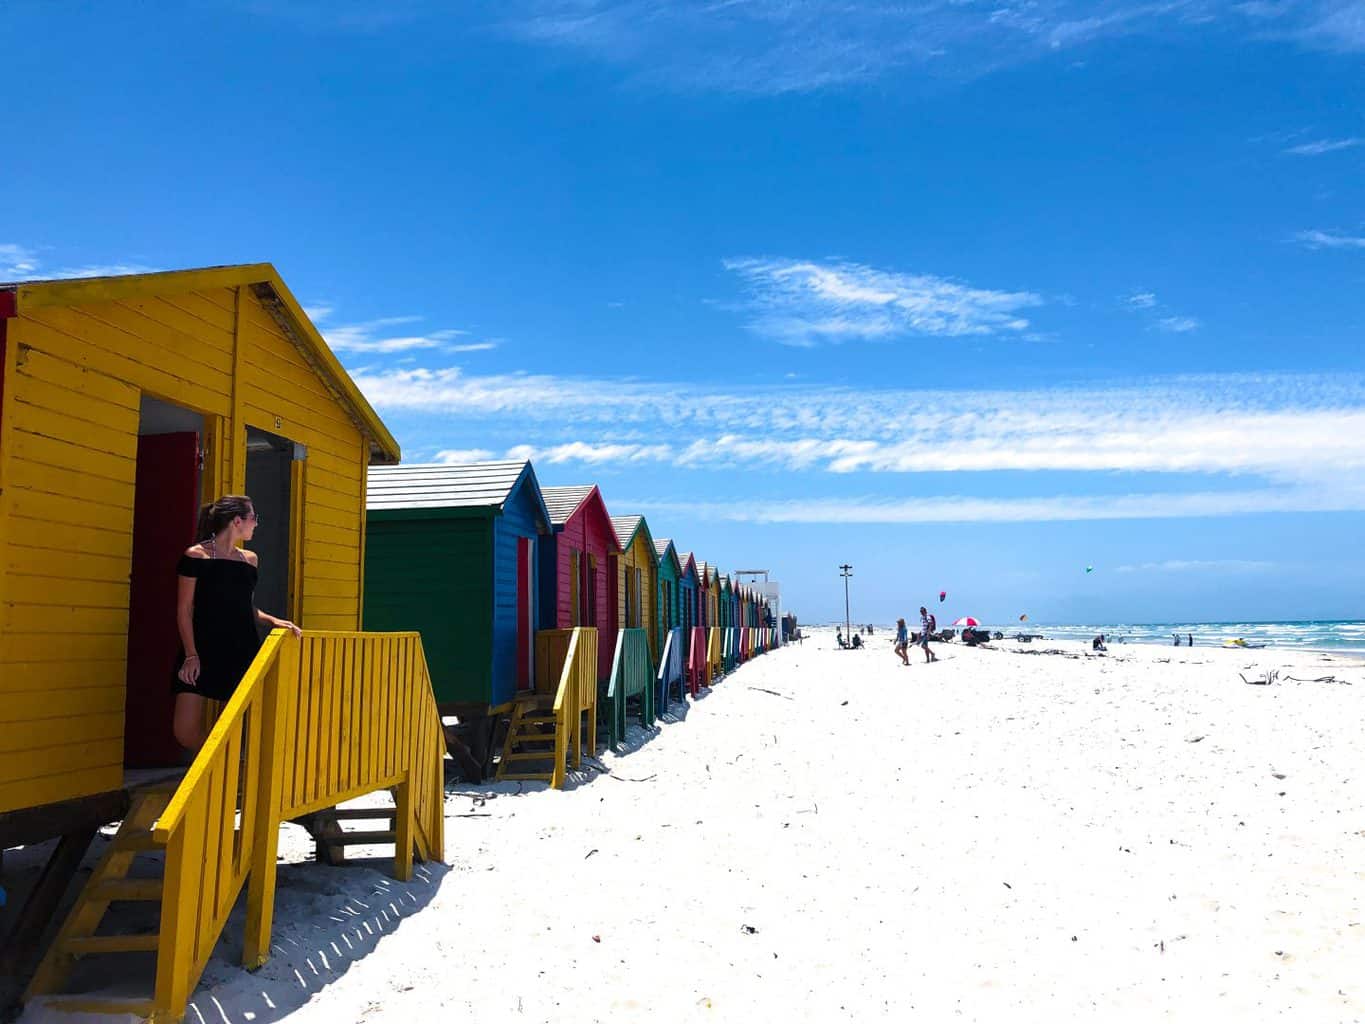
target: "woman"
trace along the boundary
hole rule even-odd
[[[897,629],[895,641],[894,651],[901,659],[904,665],[909,666],[908,653],[908,645],[909,641],[906,622],[903,617],[897,619]]]
[[[238,548],[238,543],[250,541],[259,521],[248,496],[225,496],[201,509],[197,534],[201,540],[186,550],[178,565],[177,624],[184,654],[173,685],[175,700],[173,730],[178,743],[195,753],[206,739],[205,700],[228,701],[260,648],[258,623],[291,630],[298,637],[302,631],[294,624],[254,608],[253,595],[258,576],[258,560],[255,553]]]

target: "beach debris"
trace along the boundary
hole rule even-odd
[[[1278,680],[1279,674],[1278,670],[1267,670],[1260,677],[1249,679],[1241,673],[1238,673],[1243,682],[1249,685],[1269,685],[1273,684]]]
[[[792,697],[773,690],[755,686],[749,686],[748,689],[758,691],[789,700],[795,700]]]
[[[1328,675],[1319,677],[1302,679],[1295,677],[1286,675],[1284,680],[1299,683],[1310,682],[1333,683],[1344,685],[1352,685],[1348,680],[1339,680],[1333,675]]]
[[[618,776],[611,773],[607,773],[607,777],[620,781],[640,783],[650,781],[657,778],[657,773],[640,778]],[[708,770],[709,773],[709,765]]]
[[[753,935],[758,933],[758,929],[750,924],[745,924],[740,927],[742,932],[749,935]]]
[[[1184,738],[1187,743],[1196,743],[1200,742],[1206,738],[1206,734],[1195,734],[1191,733]]]
[[[848,700],[843,700],[845,701],[842,701],[840,706],[847,706],[849,702]]]
[[[1288,777],[1286,774],[1277,772],[1272,772],[1272,777],[1278,780],[1283,780]]]
[[[601,943],[601,935],[595,934],[590,937],[594,943]]]
[[[598,848],[592,848],[584,855],[584,861],[600,851]]]
[[[1011,889],[1012,891],[1012,887],[1009,882],[1002,881],[1002,883],[1007,889]]]

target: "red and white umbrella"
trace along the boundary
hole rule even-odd
[[[979,621],[973,617],[967,616],[958,619],[951,624],[954,626],[961,626],[976,627],[980,625]]]

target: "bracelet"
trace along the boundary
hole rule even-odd
[[[200,660],[199,655],[187,655],[185,659],[186,663],[191,660],[197,661]]]

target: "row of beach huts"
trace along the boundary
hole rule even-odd
[[[42,999],[55,1008],[179,1021],[235,905],[245,899],[244,965],[264,964],[270,949],[279,827],[290,821],[310,828],[321,860],[337,864],[351,845],[393,844],[395,876],[409,878],[414,860],[443,856],[445,778],[544,778],[557,787],[600,744],[620,741],[631,718],[645,722],[780,642],[774,586],[733,578],[653,531],[643,516],[611,515],[597,487],[542,487],[530,462],[401,466],[399,446],[270,264],[0,285],[0,850],[42,846],[44,865],[0,912],[0,1001]],[[257,604],[302,625],[302,639],[274,631],[187,769],[171,736],[171,681],[177,652],[174,563],[192,540],[200,500],[232,492],[249,494],[261,521],[251,544],[261,557]],[[110,995],[82,981],[82,964],[99,954],[147,960],[146,991]],[[124,931],[110,909],[124,903],[157,904],[158,929]],[[392,806],[358,811],[343,805],[374,792],[392,793]],[[0,895],[13,888],[0,863]]]

